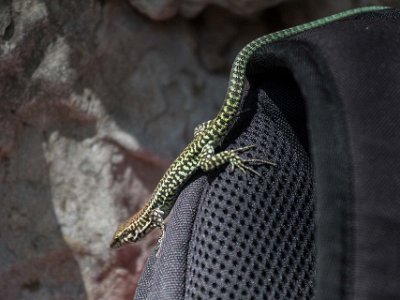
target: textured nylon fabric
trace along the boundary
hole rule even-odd
[[[196,178],[183,190],[172,213],[163,245],[158,258],[153,255],[149,260],[138,287],[135,299],[317,299],[363,299],[400,299],[400,200],[400,130],[400,13],[398,8],[351,17],[267,46],[256,53],[249,63],[247,74],[250,87],[244,99],[243,112],[221,147],[217,151],[255,144],[255,148],[241,155],[247,158],[258,158],[276,162],[277,166],[261,165],[253,167],[261,176],[224,167],[207,174],[198,173]]]
[[[348,298],[357,300],[400,299],[400,118],[400,9],[393,9],[357,17],[352,21],[337,22],[329,28],[322,28],[315,36],[308,33],[307,40],[314,45],[315,49],[332,49],[324,53],[324,63],[329,66],[339,98],[343,104],[342,108],[348,139],[347,146],[351,162],[348,167],[351,173],[352,188],[349,192],[352,198],[347,205],[347,215],[341,228],[346,228],[345,241],[347,245],[341,285],[346,292]],[[328,38],[329,32],[340,33],[340,38]],[[325,257],[326,268],[330,268],[329,261],[330,257]],[[321,211],[327,210],[324,206]]]

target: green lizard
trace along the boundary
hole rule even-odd
[[[145,236],[148,232],[157,227],[161,228],[163,237],[165,230],[164,220],[170,212],[181,189],[185,183],[196,170],[200,169],[206,172],[229,163],[234,170],[235,166],[243,171],[249,171],[260,175],[246,164],[252,162],[273,164],[273,163],[256,159],[246,160],[240,157],[239,153],[248,150],[254,146],[249,146],[233,150],[228,150],[218,153],[214,153],[214,149],[219,146],[234,122],[240,110],[240,102],[245,81],[245,69],[250,58],[255,51],[268,44],[326,24],[344,18],[357,14],[371,11],[375,11],[388,8],[383,6],[369,6],[350,10],[280,31],[263,36],[254,40],[245,46],[238,54],[233,62],[226,96],[222,107],[215,118],[198,126],[195,130],[194,138],[170,166],[156,187],[150,198],[143,208],[124,223],[120,225],[115,234],[111,243],[111,247],[118,247],[131,242],[136,242]]]

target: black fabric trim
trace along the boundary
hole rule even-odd
[[[282,68],[287,68],[293,76],[303,94],[306,108],[309,112],[307,117],[311,141],[311,148],[315,179],[315,190],[317,210],[316,223],[317,262],[316,299],[344,299],[345,295],[344,284],[350,280],[349,271],[351,263],[352,249],[347,234],[352,231],[348,228],[351,221],[349,208],[353,202],[352,189],[351,161],[343,105],[336,88],[334,80],[322,56],[308,45],[292,41],[286,41],[271,45],[259,50],[251,60],[248,69],[248,77],[251,85],[261,84],[254,78],[263,78],[263,82],[275,80],[274,76],[276,72],[282,73]],[[290,78],[285,77],[285,83],[291,89]],[[287,116],[289,123],[291,118]]]

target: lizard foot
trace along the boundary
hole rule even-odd
[[[246,151],[257,146],[251,145],[231,150],[226,150],[215,154],[212,145],[206,145],[201,153],[199,162],[200,166],[203,171],[209,171],[228,163],[232,166],[232,172],[236,167],[244,172],[248,171],[260,176],[262,175],[246,164],[251,163],[264,164],[277,165],[274,163],[269,161],[258,159],[244,159],[240,157],[238,153]]]

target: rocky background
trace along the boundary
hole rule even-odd
[[[211,118],[220,107],[226,88],[230,66],[236,53],[249,41],[263,34],[357,6],[376,4],[398,5],[398,1],[360,1],[206,0],[0,0],[0,269],[0,299],[132,299],[138,279],[159,232],[137,244],[112,251],[108,246],[117,225],[138,209],[146,199],[167,166],[191,138],[195,125]]]

